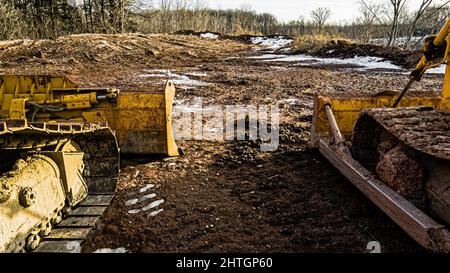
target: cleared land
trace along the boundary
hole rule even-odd
[[[163,88],[164,79],[181,80],[176,98],[178,104],[188,104],[197,97],[203,98],[203,105],[259,104],[278,104],[281,110],[280,147],[274,152],[262,153],[257,142],[244,141],[228,142],[180,141],[179,145],[187,154],[182,157],[162,160],[158,158],[123,158],[118,192],[104,218],[102,228],[93,233],[83,247],[85,252],[101,248],[114,248],[123,247],[133,252],[364,252],[369,241],[379,241],[384,252],[419,252],[423,250],[369,201],[316,151],[307,148],[312,114],[312,104],[315,94],[322,93],[344,96],[358,96],[401,90],[407,80],[407,76],[399,72],[376,70],[359,70],[349,65],[271,61],[247,57],[265,53],[255,46],[238,40],[201,38],[194,36],[172,35],[133,35],[116,36],[96,35],[79,35],[63,37],[53,41],[29,41],[0,51],[0,73],[45,73],[68,74],[85,86],[112,86],[128,90],[145,90],[149,88]],[[440,75],[430,75],[414,86],[415,91],[440,92]],[[165,200],[152,210],[130,213],[158,200]],[[127,201],[138,198],[137,204]]]

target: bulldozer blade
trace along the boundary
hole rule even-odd
[[[138,154],[157,154],[177,157],[179,153],[172,130],[172,106],[175,95],[175,87],[173,83],[168,81],[165,86],[164,90],[146,90],[136,91],[132,90],[120,91],[109,88],[83,88],[69,77],[54,75],[0,75],[0,117],[4,119],[10,119],[12,101],[16,99],[24,99],[35,104],[60,103],[62,96],[76,98],[59,112],[52,112],[56,117],[37,116],[35,121],[46,122],[51,120],[69,122],[106,123],[115,132],[121,153]],[[79,96],[95,94],[93,101],[81,102]],[[106,99],[107,95],[117,94],[114,99]],[[26,118],[21,116],[17,119]],[[27,112],[23,109],[24,114]]]
[[[105,110],[109,126],[116,132],[116,134],[121,153],[132,154],[161,154],[171,156],[178,156],[179,152],[173,135],[171,114],[175,93],[175,88],[172,82],[167,82],[164,92],[155,91],[142,93],[126,92],[121,93],[118,100],[118,105],[116,109]]]
[[[327,139],[320,139],[318,142],[318,147],[321,153],[348,179],[376,205],[382,210],[395,222],[422,246],[432,251],[439,252],[450,252],[450,234],[446,228],[432,219],[378,179],[373,178],[373,174],[364,168],[360,163],[348,156],[334,150],[328,143]]]

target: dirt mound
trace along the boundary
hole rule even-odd
[[[0,73],[37,74],[68,74],[83,85],[94,85],[109,84],[129,86],[129,76],[141,74],[144,69],[159,68],[169,69],[174,66],[192,66],[219,61],[224,58],[246,52],[252,46],[236,42],[237,41],[209,39],[194,36],[178,35],[154,35],[132,34],[106,35],[102,34],[79,34],[60,37],[54,40],[28,40],[24,42],[10,43],[0,49]]]
[[[306,53],[319,57],[336,58],[352,58],[356,56],[365,56],[378,57],[392,62],[392,63],[409,69],[415,67],[422,56],[421,52],[417,50],[404,50],[400,48],[366,44],[358,44],[343,40],[333,40],[320,47],[312,49],[307,52],[295,50],[292,52],[293,54]]]

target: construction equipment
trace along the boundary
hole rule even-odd
[[[315,102],[311,141],[311,145],[319,149],[321,153],[373,202],[414,239],[425,248],[438,252],[450,252],[450,233],[447,228],[450,222],[450,58],[450,19],[443,27],[439,34],[425,39],[424,56],[411,74],[409,84],[397,98],[384,93],[377,96],[349,99],[321,96],[317,96]],[[446,63],[446,69],[441,97],[428,92],[415,96],[404,96],[414,81],[419,81],[427,69]]]
[[[119,152],[137,154],[161,154],[169,156],[180,155],[174,140],[171,125],[171,114],[175,91],[174,85],[169,81],[164,91],[123,92],[110,88],[81,88],[67,77],[44,75],[23,76],[15,75],[0,75],[0,155],[2,159],[0,165],[0,252],[32,250],[42,246],[52,246],[56,247],[66,240],[83,240],[107,207],[115,191],[119,172]]]

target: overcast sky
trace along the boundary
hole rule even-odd
[[[280,0],[205,0],[211,8],[220,8],[224,9],[231,8],[239,8],[244,4],[248,4],[255,10],[259,12],[268,12],[277,16],[279,20],[287,21],[297,19],[302,15],[304,18],[309,19],[311,11],[312,10],[318,7],[329,7],[332,11],[332,17],[329,19],[335,22],[344,21],[352,21],[358,14],[358,0]],[[409,0],[409,7],[417,7],[421,0]]]

